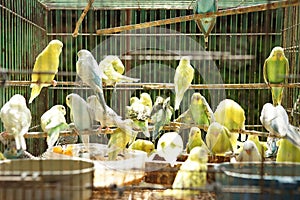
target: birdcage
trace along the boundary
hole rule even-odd
[[[198,14],[194,6],[203,1],[183,0],[163,1],[151,0],[108,1],[90,0],[84,1],[70,0],[3,0],[0,5],[1,25],[0,44],[1,48],[0,61],[0,75],[1,108],[14,94],[21,94],[25,98],[32,117],[30,127],[25,136],[27,148],[20,156],[20,151],[15,149],[13,136],[6,133],[2,122],[0,126],[1,136],[0,150],[7,158],[0,166],[0,180],[1,188],[9,183],[10,189],[0,189],[0,199],[18,199],[22,198],[49,199],[75,199],[74,195],[80,199],[161,199],[169,198],[216,199],[282,198],[286,194],[292,199],[299,198],[299,167],[296,163],[283,164],[275,162],[275,158],[265,158],[267,162],[232,164],[232,155],[209,155],[207,165],[207,184],[203,187],[182,187],[180,191],[193,191],[189,193],[168,193],[180,168],[190,155],[184,149],[171,165],[161,155],[154,153],[149,156],[138,150],[132,150],[118,154],[116,161],[107,161],[107,145],[117,129],[113,127],[109,130],[100,126],[101,123],[94,121],[91,129],[81,134],[89,137],[89,146],[78,144],[78,130],[72,126],[60,132],[59,140],[53,148],[47,149],[47,135],[41,126],[41,116],[54,105],[63,105],[66,109],[66,123],[75,122],[66,100],[67,95],[75,93],[86,99],[95,93],[91,87],[79,78],[76,66],[79,50],[88,49],[98,63],[109,55],[118,56],[125,66],[124,73],[127,77],[138,78],[138,82],[120,82],[113,86],[102,84],[105,103],[124,119],[128,117],[128,108],[132,97],[139,97],[143,93],[148,93],[154,103],[158,96],[165,98],[170,97],[170,104],[174,108],[175,96],[174,78],[178,64],[183,57],[188,57],[194,70],[194,77],[183,97],[178,110],[173,110],[170,121],[162,125],[159,132],[161,137],[168,132],[177,132],[182,139],[183,150],[187,144],[191,127],[199,126],[204,141],[209,127],[201,124],[186,123],[176,120],[191,107],[193,94],[201,93],[214,113],[221,100],[231,99],[238,103],[244,111],[246,119],[244,128],[233,131],[239,134],[239,145],[244,141],[243,136],[258,135],[261,141],[266,142],[269,135],[260,120],[261,111],[265,103],[272,103],[271,86],[265,83],[263,66],[274,46],[282,46],[289,63],[289,72],[285,82],[277,85],[284,88],[281,104],[287,112],[291,124],[299,128],[300,104],[297,98],[299,94],[299,72],[300,5],[298,0],[268,0],[248,1],[244,0],[218,1],[215,9]],[[44,86],[39,95],[29,104],[32,83],[40,84],[32,80],[32,74],[40,74],[33,70],[37,57],[52,39],[61,40],[63,47],[59,59],[58,71],[55,75],[56,85]],[[150,119],[148,129],[151,134],[150,139],[139,128],[135,127],[135,139],[152,140],[157,150],[160,137],[154,140],[152,134],[155,126]],[[203,18],[216,20],[206,36],[196,22]],[[25,169],[11,166],[19,161],[26,163]],[[43,163],[52,161],[55,168],[47,167]],[[51,192],[57,191],[57,195],[48,197]],[[72,174],[77,176],[73,179],[67,176]],[[66,179],[56,179],[60,175]],[[18,192],[24,195],[11,195]],[[54,74],[46,71],[45,75]],[[12,164],[7,166],[7,159]],[[68,148],[72,149],[71,156]]]

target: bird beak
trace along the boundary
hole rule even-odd
[[[249,156],[251,154],[251,150],[246,150],[246,152]]]

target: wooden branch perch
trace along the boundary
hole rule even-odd
[[[227,84],[223,83],[225,84],[194,84],[189,87],[189,89],[266,89],[270,87],[267,84],[263,83],[243,83],[231,84]],[[174,84],[172,83],[119,83],[117,87],[117,90],[122,88],[130,90],[133,89],[174,89]],[[81,86],[88,88],[87,84],[82,84],[79,82],[62,81],[58,81],[56,87],[54,88],[59,88],[59,86],[71,86],[76,87],[79,89],[83,87]],[[37,82],[27,81],[6,81],[4,86],[27,86],[31,84],[31,83],[35,83]],[[270,86],[279,86],[289,88],[300,88],[300,83],[288,83],[286,84],[270,84]],[[111,87],[104,87],[102,88],[109,89],[114,89]],[[136,88],[131,88],[131,87],[135,87]],[[48,83],[51,84],[51,82]]]
[[[72,35],[73,37],[77,37],[78,35],[79,28],[84,18],[88,12],[94,1],[95,0],[89,0],[88,4],[87,5],[81,15],[76,24],[76,26]]]
[[[283,8],[287,7],[300,5],[300,1],[298,0],[285,0],[287,1],[282,1],[271,3],[265,4],[261,4],[253,6],[240,7],[224,10],[218,10],[218,11],[214,13],[212,12],[204,14],[200,14],[190,15],[172,18],[168,19],[160,20],[149,22],[142,23],[133,25],[129,25],[111,28],[103,29],[98,29],[96,32],[98,35],[109,34],[125,31],[139,29],[146,28],[150,27],[176,23],[187,21],[195,20],[212,16],[217,16],[215,17],[222,16],[240,14],[258,11],[272,10],[273,9]]]

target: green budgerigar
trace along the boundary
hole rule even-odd
[[[152,140],[154,141],[158,138],[163,127],[165,125],[170,123],[171,117],[173,112],[173,108],[170,105],[170,97],[168,97],[165,99],[164,99],[162,103],[160,103],[161,99],[161,97],[158,97],[154,105],[150,115],[151,117],[151,122],[154,123],[154,128],[152,136]]]
[[[55,143],[58,140],[60,131],[66,130],[69,127],[67,123],[66,122],[65,116],[66,114],[66,110],[64,106],[62,105],[56,105],[52,107],[41,116],[41,127],[43,131],[47,133],[47,137],[46,142],[47,140],[48,149],[50,149]]]
[[[210,153],[210,151],[206,145],[206,144],[203,140],[201,134],[201,130],[197,127],[192,127],[190,130],[188,141],[186,147],[186,152],[189,153],[190,153],[190,152],[194,147],[199,146],[200,146],[206,149],[208,153],[209,151]]]
[[[236,151],[237,147],[237,143],[238,135],[234,133],[230,133],[230,131],[224,126],[217,122],[213,122],[209,127],[206,136],[206,142],[207,146],[213,154],[224,154],[230,151],[232,152],[232,153]]]
[[[51,84],[55,86],[56,86],[57,82],[53,79],[58,71],[59,63],[59,57],[62,51],[63,46],[62,42],[56,39],[51,41],[50,41],[46,48],[36,57],[36,59],[31,77],[31,81],[36,83],[31,83],[30,87],[31,89],[31,95],[29,101],[29,103],[33,103],[32,102],[40,93],[42,88],[50,86]]]
[[[269,85],[270,84],[286,84],[288,81],[289,67],[289,63],[287,58],[285,57],[284,50],[282,47],[277,46],[272,49],[272,50],[268,58],[265,60],[263,68],[263,74],[265,83]],[[273,104],[275,106],[279,104],[280,106],[281,104],[284,87],[280,86],[272,86],[271,89]]]
[[[148,156],[152,153],[154,152],[155,148],[154,144],[150,141],[148,140],[138,139],[134,141],[129,147],[129,149],[138,150],[146,152],[148,155]]]
[[[8,102],[5,103],[1,109],[0,113],[0,117],[3,123],[5,130],[8,134],[13,136],[15,140],[16,150],[26,150],[26,142],[24,136],[28,131],[29,127],[30,127],[32,118],[31,113],[26,104],[26,100],[23,96],[19,94],[15,94],[10,98]]]
[[[193,11],[194,11],[194,14],[203,14],[211,12],[216,12],[218,9],[218,1],[216,0],[196,0]],[[214,27],[216,22],[216,17],[214,16],[210,16],[212,17],[207,17],[196,20],[196,23],[198,27],[202,32],[204,34],[205,46],[207,49],[208,43],[208,37]]]
[[[191,98],[191,103],[187,111],[186,111],[179,116],[175,121],[185,123],[199,125],[207,126],[208,127],[211,123],[215,121],[214,114],[206,100],[200,93],[194,93]]]
[[[191,84],[194,77],[194,69],[190,63],[190,57],[185,56],[181,58],[179,64],[176,69],[174,78],[175,92],[175,104],[174,109],[177,110],[178,110],[181,102],[183,98],[184,94],[187,90]]]

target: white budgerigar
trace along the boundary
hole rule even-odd
[[[157,146],[157,152],[159,156],[164,158],[167,162],[169,162],[171,166],[174,166],[175,162],[176,164],[177,156],[181,154],[183,150],[183,141],[180,135],[176,132],[168,132],[164,134],[163,134],[158,141]]]
[[[99,67],[97,62],[94,58],[92,54],[87,50],[83,49],[79,51],[78,50],[77,56],[78,54],[78,60],[76,64],[76,72],[77,74],[80,78],[82,82],[86,84],[93,89],[99,99],[99,102],[103,105],[105,112],[106,110],[106,102],[105,102],[103,90],[102,85],[102,78],[107,79],[107,76],[103,73],[103,69]]]
[[[269,131],[271,137],[272,136],[288,139],[291,143],[298,147],[300,147],[300,134],[293,125],[290,124],[288,116],[285,110],[280,104],[276,106],[275,106],[270,103],[266,103],[263,107],[261,113],[260,120],[263,126]]]
[[[131,121],[129,124],[127,120],[122,120],[122,117],[117,114],[113,109],[106,105],[106,111],[105,113],[103,107],[100,103],[98,99],[95,95],[92,95],[87,98],[87,102],[89,106],[92,110],[94,117],[95,120],[101,123],[101,127],[117,127],[121,129],[126,132],[134,132]]]
[[[122,62],[119,58],[118,56],[108,55],[99,63],[99,67],[103,69],[104,74],[109,78],[107,79],[103,79],[103,83],[107,86],[111,86],[115,87],[117,83],[128,82],[137,82],[141,79],[136,78],[132,78],[121,74],[125,73],[124,72],[124,66]]]
[[[190,58],[188,57],[182,57],[176,69],[174,78],[175,92],[175,105],[174,107],[175,111],[179,109],[180,104],[183,98],[184,94],[187,90],[191,84],[192,81],[194,77],[194,69],[190,63]]]
[[[15,95],[11,97],[9,101],[5,103],[1,109],[0,114],[1,119],[5,128],[6,132],[14,137],[16,145],[16,149],[18,150],[23,149],[21,150],[26,150],[26,142],[24,137],[25,133],[27,133],[30,126],[32,117],[30,111],[27,107],[25,98],[21,95],[19,94],[15,94]]]
[[[47,133],[47,137],[46,142],[47,140],[48,149],[50,149],[55,143],[58,140],[60,131],[66,130],[68,127],[68,123],[67,125],[65,117],[66,113],[66,110],[64,106],[62,105],[55,105],[52,107],[44,113],[41,117],[41,127],[43,131]]]
[[[243,145],[242,151],[240,152],[236,160],[240,162],[257,162],[262,160],[262,157],[258,150],[257,146],[256,145],[253,141],[249,140],[248,140],[244,142]]]
[[[71,120],[74,124],[75,128],[79,131],[79,134],[86,130],[92,130],[93,116],[91,110],[91,109],[85,100],[77,94],[73,93],[70,94],[66,96],[66,103],[67,105],[70,109],[70,116]],[[89,135],[81,135],[82,142],[85,144],[89,143]]]

